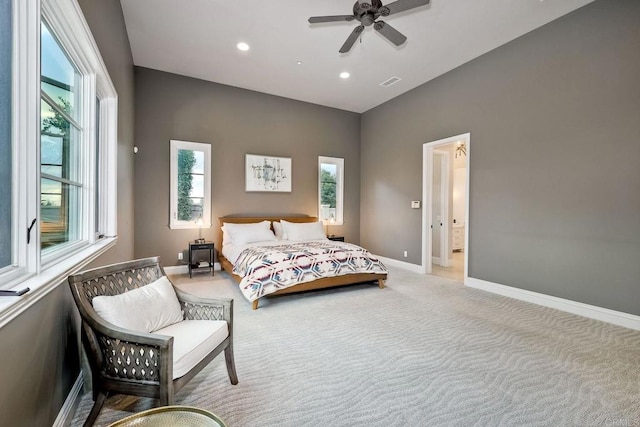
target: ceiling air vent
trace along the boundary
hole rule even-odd
[[[399,77],[396,77],[394,76],[379,84],[384,87],[388,87],[396,83],[401,80]]]

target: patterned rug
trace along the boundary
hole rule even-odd
[[[216,276],[173,276],[172,281],[186,291],[205,296],[222,296],[235,298],[235,353],[239,385],[229,384],[223,356],[219,356],[176,395],[176,404],[194,406],[214,412],[231,427],[268,426],[524,426],[640,426],[640,332],[468,288],[454,281],[391,268],[385,290],[373,285],[359,285],[262,300],[256,312],[225,273],[216,272]],[[157,404],[154,400],[116,395],[108,399],[95,425],[105,425]],[[71,425],[81,425],[92,406],[91,393],[84,394]]]

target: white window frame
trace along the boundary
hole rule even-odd
[[[108,72],[78,4],[75,0],[43,0],[41,15],[62,46],[68,56],[78,70],[82,77],[80,121],[83,127],[82,138],[78,143],[90,149],[83,149],[80,164],[85,166],[80,172],[81,181],[84,185],[79,215],[87,220],[79,224],[80,240],[60,245],[42,254],[42,265],[48,265],[96,241],[95,228],[95,185],[96,146],[95,141],[96,117],[95,100],[100,98],[100,118],[103,124],[100,128],[100,167],[103,172],[99,180],[103,195],[99,218],[100,223],[98,228],[104,230],[104,236],[116,236],[117,200],[115,196],[117,135],[117,94],[109,76]]]
[[[170,140],[170,202],[169,229],[188,229],[211,228],[211,144],[177,140]],[[204,190],[203,213],[201,224],[197,220],[189,221],[181,221],[177,219],[178,195],[177,189],[178,179],[178,163],[177,165],[178,150],[187,150],[204,152]]]
[[[77,0],[13,0],[13,26],[12,151],[13,184],[12,205],[12,267],[0,270],[0,289],[16,289],[30,288],[28,296],[17,298],[0,298],[0,327],[28,308],[53,289],[65,282],[68,275],[79,270],[115,244],[117,232],[117,94]],[[40,250],[40,27],[43,18],[82,75],[82,111],[81,121],[85,130],[83,144],[87,144],[81,160],[82,181],[87,185],[83,190],[80,214],[86,220],[79,224],[80,240],[45,252]],[[95,98],[100,99],[100,194],[99,230],[103,230],[100,236],[95,235],[95,136]],[[30,244],[26,243],[26,229],[35,217],[36,223],[32,230]]]
[[[343,225],[344,217],[344,159],[340,158],[323,156],[318,156],[318,218],[322,220],[321,197],[322,182],[321,181],[321,170],[323,164],[331,164],[336,166],[336,216],[333,223],[330,225]]]

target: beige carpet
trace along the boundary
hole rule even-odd
[[[254,312],[235,285],[224,275],[172,278],[185,291],[208,296],[218,295],[235,298],[235,349],[239,385],[229,384],[223,357],[219,357],[176,395],[177,404],[201,407],[217,414],[231,427],[260,426],[524,426],[640,426],[640,332],[468,288],[454,281],[392,269],[385,290],[369,284],[282,297],[261,302],[261,308]],[[153,400],[117,395],[108,399],[96,423],[101,426],[157,404]],[[91,394],[84,394],[72,425],[81,425],[92,405]]]

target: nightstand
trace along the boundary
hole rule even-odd
[[[344,236],[339,236],[331,235],[326,237],[332,241],[337,241],[344,242]]]
[[[190,242],[189,245],[188,264],[188,268],[190,279],[192,276],[192,271],[195,269],[204,269],[208,268],[212,276],[214,275],[214,243],[210,242],[198,243]],[[208,250],[209,254],[209,260],[207,266],[202,266],[198,263],[194,263],[194,256],[197,252],[203,250]]]

